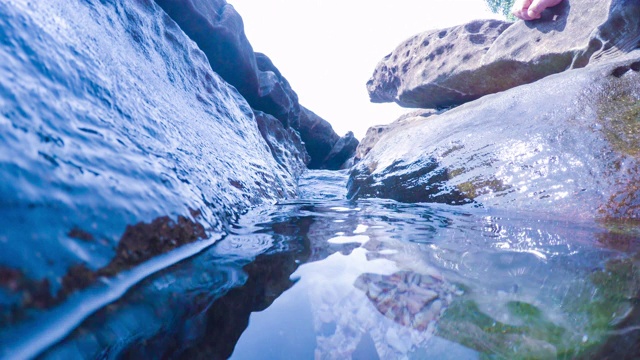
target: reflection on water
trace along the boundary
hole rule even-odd
[[[199,254],[147,278],[115,302],[94,313],[60,343],[44,351],[42,358],[90,358],[94,357],[240,359],[378,359],[583,358],[633,358],[640,355],[640,319],[638,307],[640,280],[637,228],[561,220],[522,214],[500,214],[482,209],[399,203],[381,200],[344,201],[344,173],[310,172],[301,184],[302,199],[248,212],[236,225],[232,234]],[[12,347],[2,344],[7,355]]]

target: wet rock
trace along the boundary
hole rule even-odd
[[[367,274],[361,275],[356,281],[355,286],[365,292],[370,301],[372,301],[380,313],[401,325],[415,328],[422,331],[426,330],[429,325],[438,320],[447,305],[451,302],[451,298],[455,288],[451,285],[446,283],[440,278],[407,271],[402,271],[391,275]]]
[[[371,79],[366,84],[372,102],[395,102],[404,107],[440,108],[467,102],[486,94],[504,90],[494,79],[484,79],[490,73],[483,73],[481,77],[479,71],[487,72],[483,58],[496,38],[512,24],[497,20],[478,20],[468,24],[442,30],[430,31],[414,36],[401,44],[378,64]]]
[[[297,129],[299,126],[299,120],[300,108],[297,95],[292,89],[288,82],[267,56],[261,53],[255,53],[257,63],[259,71],[260,97],[252,106],[269,114],[280,120],[285,127],[292,127]]]
[[[310,110],[306,109],[305,107],[301,107],[299,123],[299,133],[311,158],[311,162],[307,165],[311,169],[322,169],[323,163],[335,144],[340,138],[333,130],[331,124]]]
[[[244,25],[242,19],[233,6],[229,4],[224,0],[157,0],[156,2],[180,27],[188,37],[192,39],[205,54],[213,70],[227,82],[232,85],[251,103],[255,102],[260,96],[260,86],[258,69],[253,49],[244,32]]]
[[[425,118],[440,112],[430,109],[420,109],[407,114],[403,115],[392,123],[387,125],[377,125],[369,128],[365,136],[357,147],[355,155],[355,162],[359,161],[366,156],[377,143],[382,136],[396,128],[410,121],[421,121]]]
[[[348,132],[345,136],[341,137],[333,146],[330,152],[323,162],[323,168],[333,170],[348,168],[348,161],[354,154],[358,146],[359,142],[354,136],[353,132]]]
[[[483,206],[560,213],[567,217],[636,218],[640,216],[640,161],[638,157],[640,146],[640,86],[640,52],[636,51],[618,60],[551,76],[535,83],[483,98],[422,121],[409,122],[383,137],[374,148],[351,172],[348,194],[352,197],[385,197],[407,202],[442,202],[452,204],[472,203]]]
[[[306,165],[310,162],[310,158],[298,133],[291,128],[285,128],[283,124],[276,118],[268,114],[258,111],[254,111],[259,130],[266,142],[274,158],[284,171],[289,171],[293,177],[297,179],[307,169]]]
[[[192,241],[217,238],[227,231],[228,224],[250,207],[296,194],[295,178],[275,161],[258,129],[251,108],[238,92],[213,72],[205,55],[154,2],[109,1],[73,1],[55,4],[0,2],[0,99],[0,219],[0,266],[20,272],[0,287],[23,291],[25,302],[0,290],[0,304],[43,307],[58,300],[57,295],[93,283],[92,273],[107,266],[119,256],[124,260],[105,275],[109,276]],[[219,20],[226,24],[238,24],[230,7],[224,7]]]
[[[542,19],[529,22],[519,21],[512,25],[492,20],[482,22],[478,21],[452,28],[424,33],[407,40],[379,64],[367,86],[372,100],[376,102],[396,102],[402,106],[413,107],[438,108],[461,104],[486,95],[538,80],[549,75],[618,57],[638,47],[640,39],[640,5],[634,0],[601,0],[573,1],[567,0],[558,5],[543,12]]]

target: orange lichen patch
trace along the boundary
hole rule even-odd
[[[40,280],[30,279],[19,270],[6,267],[0,267],[0,287],[4,288],[13,293],[21,294],[22,300],[19,311],[6,311],[12,309],[0,309],[0,320],[4,322],[13,323],[21,318],[25,309],[32,308],[43,309],[50,308],[64,301],[70,294],[88,287],[95,283],[98,278],[113,276],[122,271],[130,269],[156,256],[173,250],[179,247],[207,237],[205,229],[203,225],[187,217],[179,216],[174,220],[166,216],[154,219],[151,223],[140,223],[127,226],[116,248],[116,255],[108,265],[98,270],[92,270],[84,264],[79,264],[71,266],[61,280],[61,288],[54,296],[48,279]],[[198,210],[190,210],[195,219],[201,214]]]
[[[30,279],[24,275],[22,271],[5,267],[0,267],[0,286],[14,293],[22,293],[22,307],[47,308],[54,298],[51,293],[49,280],[45,279],[39,281]]]
[[[141,222],[135,225],[128,225],[120,241],[116,250],[116,257],[105,267],[97,271],[100,276],[111,276],[141,263],[157,255],[165,253],[175,249],[183,245],[194,242],[198,240],[206,238],[205,228],[201,224],[182,216],[178,216],[177,222],[166,216],[157,219],[148,224]]]
[[[69,231],[67,235],[72,238],[88,242],[95,240],[93,235],[77,227],[75,227]]]

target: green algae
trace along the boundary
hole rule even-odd
[[[511,186],[507,185],[506,186],[502,180],[494,178],[490,179],[475,178],[469,181],[461,183],[456,186],[459,191],[464,194],[469,198],[473,200],[480,196],[490,193],[499,193],[510,190]]]
[[[500,321],[483,311],[467,292],[452,303],[439,322],[437,335],[479,352],[482,359],[543,359],[550,358],[559,359],[590,358],[597,354],[615,331],[620,329],[631,315],[640,298],[640,253],[633,258],[617,259],[608,262],[603,269],[594,272],[582,281],[575,281],[569,289],[567,293],[572,295],[560,300],[561,315],[550,316],[546,309],[521,300],[507,301],[499,307],[500,311],[510,323]]]
[[[599,119],[602,123],[605,136],[612,148],[618,152],[627,155],[636,157],[640,155],[640,100],[637,96],[627,93],[617,94],[615,93],[600,100],[599,109]]]

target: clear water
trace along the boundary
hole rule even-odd
[[[94,312],[59,343],[42,349],[41,358],[125,358],[340,359],[398,359],[591,358],[632,358],[638,354],[640,327],[637,305],[640,283],[640,237],[634,227],[563,220],[528,214],[501,214],[484,209],[398,203],[384,200],[345,201],[345,172],[309,172],[301,182],[301,199],[252,210],[240,219],[232,234],[194,256],[147,277],[118,299]],[[76,299],[79,307],[92,296]]]

